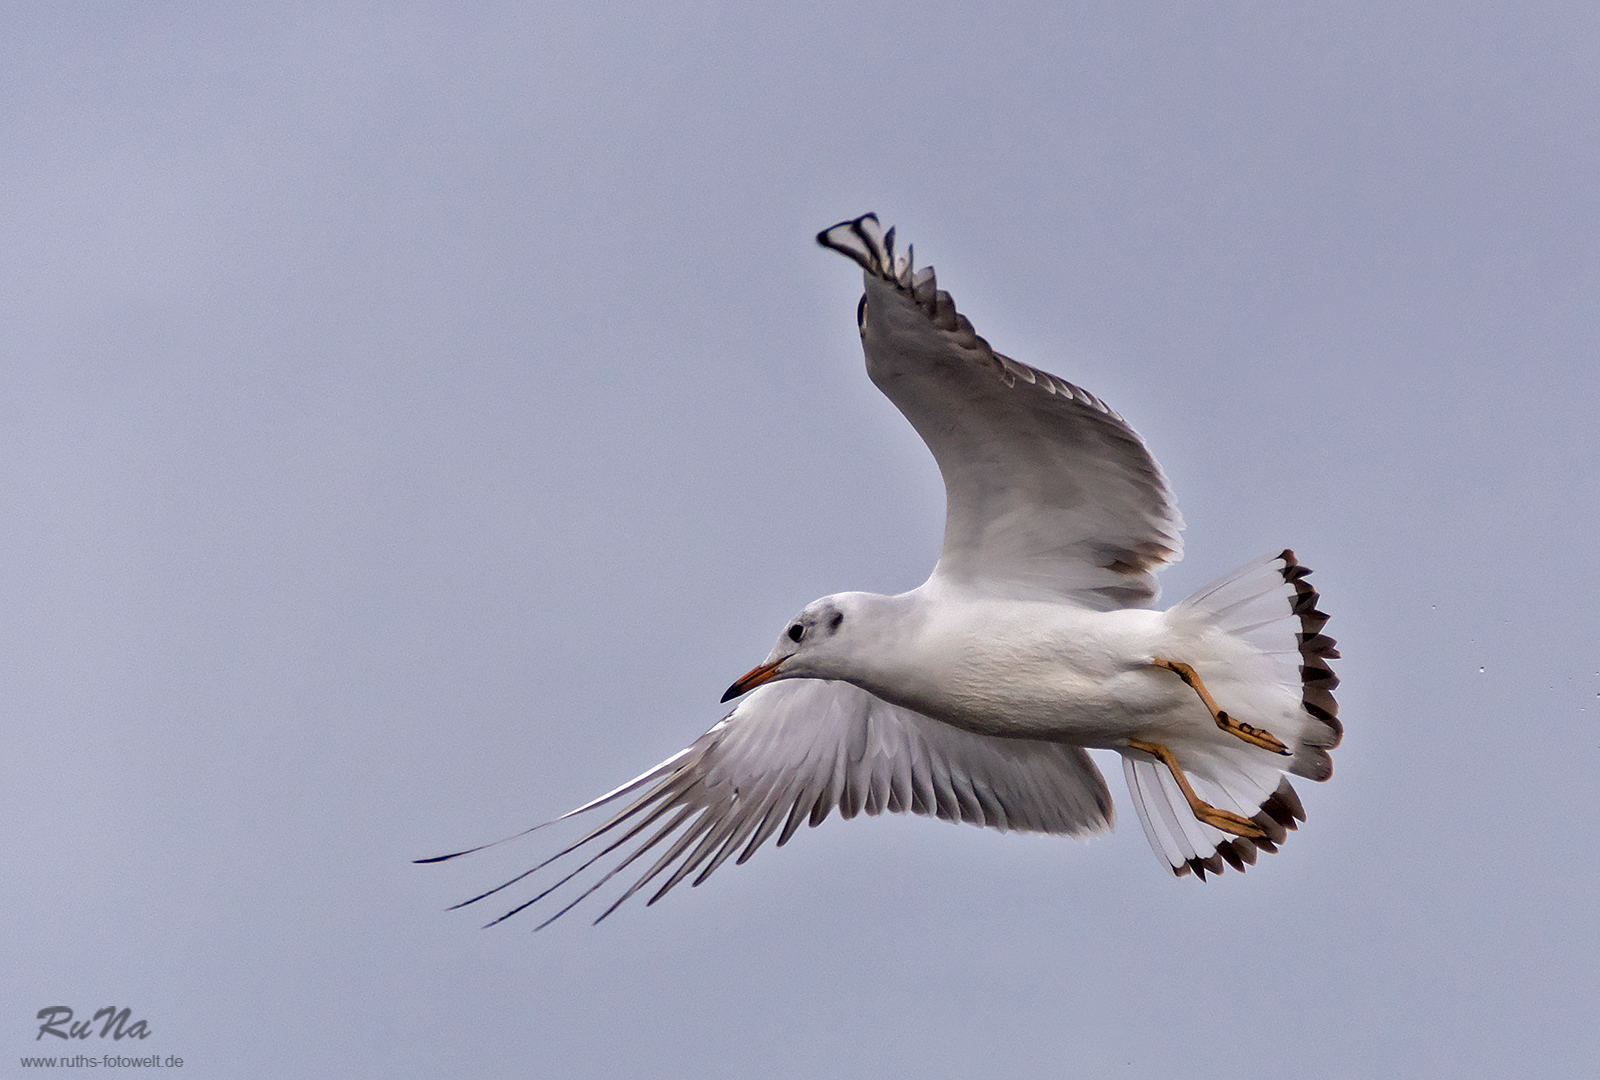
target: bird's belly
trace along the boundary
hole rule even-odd
[[[898,703],[940,721],[980,734],[1008,738],[1033,738],[1092,747],[1115,747],[1136,734],[1148,732],[1188,700],[1175,692],[1183,684],[1148,664],[1098,663],[1093,658],[1053,657],[1048,662],[1030,663],[1011,657],[1001,664],[980,656],[947,665],[937,678],[910,687]]]

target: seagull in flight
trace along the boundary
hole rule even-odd
[[[637,875],[594,922],[649,885],[651,904],[691,875],[696,886],[732,856],[741,864],[775,834],[778,846],[829,816],[908,812],[998,829],[1080,836],[1111,829],[1112,795],[1086,749],[1116,751],[1139,822],[1159,860],[1176,876],[1242,871],[1281,843],[1306,815],[1287,774],[1324,782],[1341,736],[1330,661],[1338,657],[1307,570],[1290,550],[1250,562],[1167,610],[1155,610],[1157,570],[1181,557],[1181,520],[1163,472],[1133,428],[1085,389],[995,351],[938,285],[934,271],[895,251],[895,236],[869,214],[825,229],[816,240],[861,266],[864,284],[857,322],[869,377],[913,425],[939,464],[948,500],[942,551],[926,583],[899,596],[845,591],[810,603],[786,625],[768,657],[730,685],[722,701],[740,700],[732,711],[688,747],[621,786],[553,821],[613,810],[581,838],[522,874],[455,907],[480,902],[545,869],[556,879],[494,920],[500,923],[592,871],[542,924],[547,925],[632,866]],[[482,850],[483,846],[419,861],[437,862]]]

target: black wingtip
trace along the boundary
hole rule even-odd
[[[869,213],[859,217],[838,223],[816,235],[819,245],[848,257],[868,274],[891,281],[893,269],[889,264],[885,247],[885,238],[876,214]],[[871,226],[870,231],[866,226],[868,222]]]
[[[862,221],[870,220],[875,224],[879,224],[879,220],[875,212],[870,212],[853,219],[847,219],[837,223],[819,232],[816,236],[816,240],[819,245],[829,249],[843,251],[829,240],[829,234],[840,228],[858,227]]]
[[[533,831],[542,828],[551,822],[546,822],[532,828],[505,838],[486,844],[443,855],[413,860],[413,864],[429,864],[438,863],[475,853],[519,837]]]

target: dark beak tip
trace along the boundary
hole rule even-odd
[[[778,666],[783,661],[781,657],[780,660],[758,666],[745,674],[731,685],[721,698],[721,703],[726,703],[751,691],[776,677]]]

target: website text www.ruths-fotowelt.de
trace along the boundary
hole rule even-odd
[[[37,1057],[21,1057],[21,1067],[26,1068],[175,1068],[184,1066],[184,1059],[175,1055],[156,1055],[134,1056],[113,1054],[95,1055],[78,1054],[71,1056]]]

